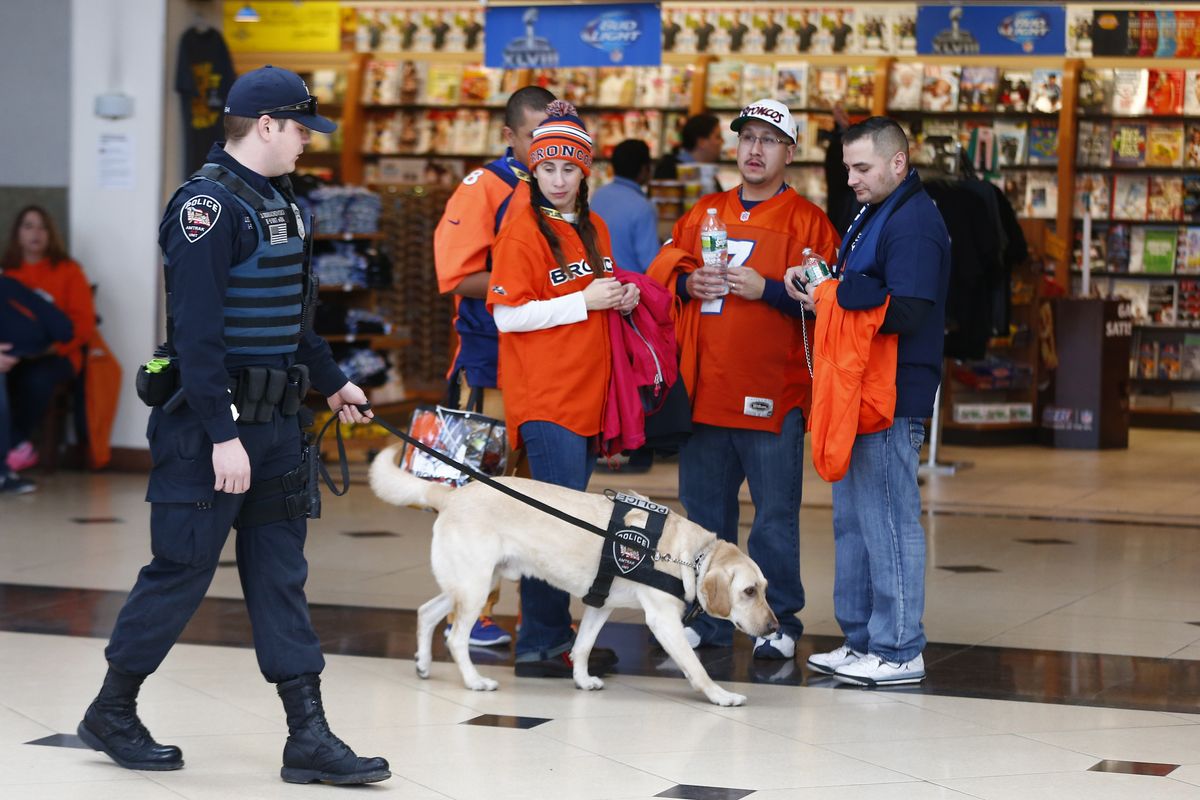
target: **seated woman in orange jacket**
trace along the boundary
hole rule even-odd
[[[639,301],[638,287],[615,280],[609,233],[602,219],[589,211],[586,179],[592,164],[592,141],[572,104],[558,100],[547,105],[547,118],[534,131],[528,159],[533,178],[528,193],[515,194],[493,248],[493,266],[487,299],[499,332],[499,384],[505,399],[505,416],[511,444],[524,446],[533,479],[579,490],[585,490],[595,461],[594,440],[599,433],[612,362],[607,309],[630,312]],[[570,677],[572,636],[568,594],[534,578],[521,580],[522,620],[515,647],[516,675],[530,677]],[[611,651],[593,651],[590,668],[599,675],[612,665]]]
[[[15,218],[2,262],[3,273],[30,288],[47,294],[57,308],[69,318],[74,328],[74,336],[70,341],[53,346],[40,356],[22,359],[8,373],[8,389],[12,412],[11,439],[12,449],[3,455],[10,470],[17,472],[36,465],[38,456],[30,441],[30,434],[43,420],[56,386],[75,379],[82,367],[84,346],[95,330],[96,322],[90,285],[81,267],[69,258],[52,218],[44,208],[33,204],[22,209]],[[0,358],[8,348],[6,343],[0,341]]]

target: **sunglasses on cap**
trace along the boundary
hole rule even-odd
[[[313,115],[317,115],[317,99],[311,95],[305,100],[297,103],[256,111],[257,116],[287,113],[294,113],[301,112]]]

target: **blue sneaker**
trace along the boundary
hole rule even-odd
[[[511,634],[496,624],[490,616],[481,616],[476,621],[472,628],[468,644],[475,646],[502,646],[510,643],[513,638]],[[444,630],[444,634],[448,637],[452,627],[449,623]]]

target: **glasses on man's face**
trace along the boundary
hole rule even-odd
[[[753,148],[756,143],[762,145],[764,149],[768,149],[789,144],[791,144],[790,140],[777,138],[772,136],[757,136],[743,133],[738,136],[739,145],[748,148]]]
[[[305,101],[273,108],[260,110],[255,113],[258,116],[286,113],[303,112],[314,115],[316,114],[317,102],[316,98],[310,95]]]

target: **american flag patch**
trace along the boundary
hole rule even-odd
[[[270,245],[276,245],[285,243],[287,239],[287,226],[284,222],[279,224],[268,225],[269,241]]]

